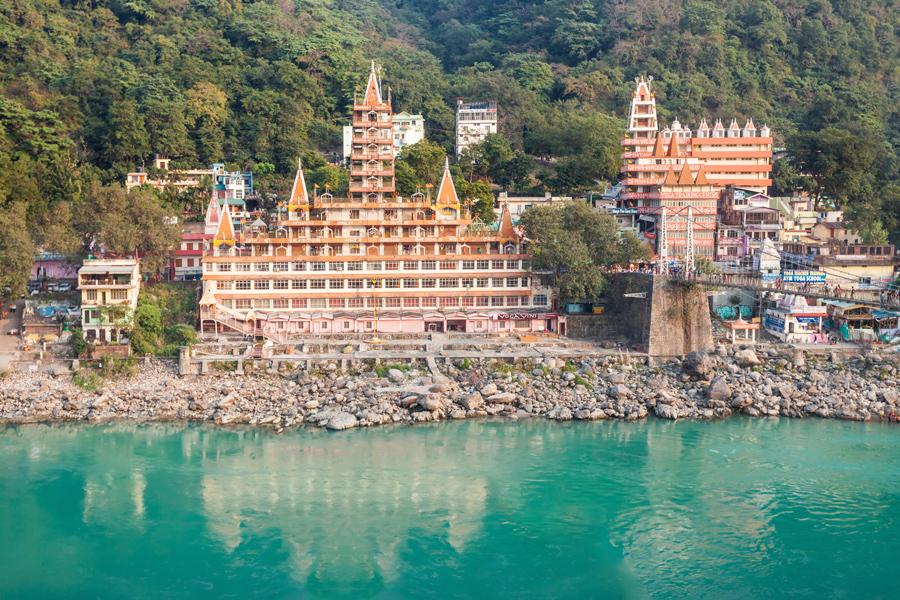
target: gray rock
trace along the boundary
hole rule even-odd
[[[388,379],[394,383],[400,383],[406,380],[406,374],[402,371],[398,369],[388,369]]]
[[[489,396],[497,393],[498,389],[496,385],[492,383],[487,384],[480,389],[481,396]]]
[[[735,359],[738,364],[743,367],[748,367],[762,364],[756,353],[752,349],[748,348],[735,352]]]
[[[509,392],[504,392],[498,393],[488,396],[485,400],[489,403],[500,404],[512,404],[517,398],[516,394]]]
[[[795,349],[791,356],[791,360],[792,364],[796,367],[804,367],[806,363],[804,353],[799,349]]]
[[[467,410],[474,410],[482,407],[484,403],[481,393],[477,392],[474,392],[462,398],[459,403],[461,406]]]
[[[426,410],[431,411],[442,409],[444,405],[444,401],[439,395],[433,394],[428,394],[419,398],[417,402],[419,406]]]
[[[626,382],[626,378],[624,374],[620,372],[615,372],[611,374],[607,378],[611,384],[623,384]]]
[[[325,426],[329,429],[339,431],[353,428],[357,426],[358,421],[355,415],[341,411],[334,414],[328,419]]]
[[[717,401],[726,401],[731,397],[732,393],[731,387],[726,380],[725,377],[719,376],[712,381],[707,390],[707,396],[710,400]]]
[[[574,373],[568,372],[566,372],[562,374],[562,379],[567,382],[569,382],[574,381],[576,377]]]
[[[616,384],[609,387],[608,391],[608,395],[617,399],[621,400],[627,398],[630,392],[629,388],[623,384]]]
[[[694,377],[705,378],[712,372],[713,366],[713,360],[704,352],[697,352],[695,351],[688,354],[682,363],[682,368],[685,373]]]
[[[667,404],[657,403],[654,408],[654,412],[656,416],[665,419],[676,420],[679,416],[679,412],[677,408],[671,405]]]

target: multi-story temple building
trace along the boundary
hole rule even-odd
[[[435,197],[418,193],[404,199],[395,193],[393,138],[390,99],[384,99],[374,64],[363,96],[354,99],[352,120],[353,134],[348,198],[336,198],[328,193],[309,197],[302,167],[298,167],[286,211],[265,226],[254,225],[236,234],[227,205],[203,261],[203,296],[201,300],[201,327],[206,331],[234,330],[280,340],[294,334],[452,331],[494,333],[564,331],[564,319],[551,311],[550,293],[532,277],[526,244],[517,232],[504,206],[497,230],[472,219],[468,207],[459,199],[447,165]]]
[[[693,253],[698,258],[713,259],[715,246],[716,207],[719,198],[728,185],[764,194],[771,182],[772,138],[768,126],[757,129],[750,118],[742,129],[734,118],[727,129],[717,120],[711,129],[704,119],[695,133],[676,120],[660,131],[658,122],[655,95],[651,90],[651,81],[641,77],[637,82],[631,105],[626,136],[622,141],[622,187],[618,199],[620,208],[636,208],[641,216],[642,231],[648,239],[655,240],[658,254],[674,259],[683,259],[689,246],[688,237],[693,237]],[[660,240],[664,236],[667,240],[666,249],[660,248]],[[689,212],[692,229],[688,231]]]

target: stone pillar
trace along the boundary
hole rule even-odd
[[[191,370],[191,366],[190,349],[187,347],[181,347],[179,350],[179,356],[178,369],[180,375],[185,375],[189,374]]]
[[[241,359],[237,360],[236,370],[235,373],[238,374],[243,375],[244,373],[243,365],[243,361],[244,360]]]
[[[209,366],[209,362],[204,360],[200,362],[200,375],[204,375],[208,374]]]

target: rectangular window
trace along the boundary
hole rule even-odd
[[[288,271],[288,263],[286,262],[277,262],[273,263],[273,270],[276,272],[283,272]]]
[[[343,262],[332,262],[331,264],[330,262],[330,267],[331,271],[337,272],[341,272],[344,271],[344,267],[345,263]]]
[[[401,299],[399,298],[387,298],[385,299],[386,305],[386,307],[391,308],[397,308],[401,306]]]
[[[367,306],[371,308],[372,307],[381,307],[383,306],[383,302],[381,298],[369,298],[366,302]]]
[[[504,304],[504,297],[496,296],[491,298],[491,305],[495,307],[502,307]]]
[[[435,270],[436,268],[436,261],[431,260],[427,260],[422,262],[422,269],[425,270]]]
[[[404,279],[403,282],[403,288],[411,289],[414,288],[418,288],[419,286],[419,280],[417,279]]]
[[[270,289],[270,280],[254,280],[253,285],[254,289],[261,290],[265,290]]]
[[[236,269],[234,270],[241,272],[249,272],[251,269],[251,264],[249,263],[236,263],[235,265]]]
[[[307,308],[307,299],[303,298],[292,298],[291,301],[292,308]]]
[[[458,261],[440,261],[440,270],[456,270],[458,267]]]
[[[500,288],[504,287],[505,282],[505,278],[493,278],[492,281],[492,286],[496,288]]]
[[[316,280],[311,280],[310,283],[310,288],[313,289],[325,289],[325,280],[318,279]]]
[[[399,270],[399,262],[397,261],[387,261],[385,264],[385,270],[390,271],[395,271]]]
[[[475,268],[475,261],[473,260],[466,260],[464,261],[463,262],[463,267],[461,267],[465,270],[474,270]]]
[[[437,303],[437,299],[434,297],[426,297],[421,299],[421,306],[425,308],[431,308],[436,307]]]
[[[532,304],[535,306],[546,306],[548,303],[548,297],[545,295],[535,295],[532,299]]]
[[[314,309],[319,308],[326,308],[327,304],[327,300],[324,298],[313,298],[309,300],[309,307]]]
[[[305,262],[301,262],[297,261],[299,262],[293,262],[292,265],[292,270],[295,271],[301,272],[306,270],[306,264]]]
[[[409,308],[416,308],[419,306],[419,302],[418,298],[403,298],[403,306]]]
[[[273,308],[278,309],[286,309],[290,307],[290,299],[281,298],[279,299],[273,299]]]
[[[217,265],[218,269],[217,270],[221,272],[230,272],[231,270],[231,263],[218,263]]]
[[[387,279],[385,282],[385,287],[391,289],[396,289],[400,288],[400,280],[398,279]]]
[[[126,300],[128,296],[128,290],[111,290],[110,295],[111,300]]]
[[[485,288],[489,287],[489,278],[478,278],[476,281],[476,286],[480,288]]]
[[[312,271],[318,272],[322,272],[326,270],[326,263],[322,262],[313,262],[312,265]]]
[[[363,263],[361,262],[351,262],[347,263],[347,270],[350,271],[362,271],[363,269]]]
[[[506,299],[506,305],[509,306],[518,306],[519,304],[519,297],[517,296],[507,296]]]
[[[495,270],[501,270],[504,268],[505,264],[503,260],[496,260],[492,261],[492,269]]]
[[[288,288],[288,284],[289,284],[288,280],[275,280],[274,283],[274,289],[281,290],[289,289]]]
[[[375,262],[368,262],[367,265],[369,270],[377,271],[381,271],[383,266],[383,263],[378,261],[373,261]]]
[[[417,270],[419,265],[420,264],[416,261],[405,261],[404,264],[404,270]]]
[[[462,305],[465,307],[473,307],[475,304],[475,298],[470,296],[466,296],[462,298]]]
[[[509,269],[517,269],[518,267],[518,261],[516,260],[507,260],[506,263],[506,268]]]
[[[521,268],[526,271],[530,270],[530,261],[524,260],[521,263]]]
[[[348,285],[349,289],[362,289],[363,287],[363,280],[359,279],[351,279],[353,280],[348,280]]]
[[[459,283],[459,279],[451,278],[440,278],[440,288],[454,288],[458,287]]]
[[[348,298],[348,308],[363,308],[363,298]]]
[[[449,297],[441,297],[438,304],[442,307],[451,307],[458,306],[458,298],[454,296]]]
[[[266,309],[270,308],[271,304],[269,299],[255,299],[253,302],[253,307],[259,309]]]
[[[236,299],[234,303],[234,308],[239,309],[251,309],[251,299]]]
[[[86,300],[91,302],[96,301],[97,297],[97,290],[87,290],[86,295]]]
[[[477,263],[477,269],[480,270],[487,270],[489,267],[489,261],[485,260],[478,260]]]
[[[220,281],[215,285],[217,285],[217,289],[222,290],[232,290],[233,288],[233,282],[231,281]]]
[[[343,324],[343,329],[346,330],[350,330],[352,326],[352,322],[348,321],[344,321]]]
[[[382,280],[376,279],[370,279],[366,281],[366,288],[371,289],[378,289],[383,287],[383,283]]]
[[[291,284],[291,288],[294,289],[307,289],[307,281],[305,280],[292,280]]]
[[[349,218],[352,219],[360,219],[360,210],[358,209],[351,209],[350,212]]]
[[[333,280],[329,280],[329,289],[343,289],[344,287],[344,280],[340,279],[331,279]]]
[[[344,308],[344,298],[330,298],[328,304],[330,308]]]
[[[519,278],[515,277],[511,277],[506,279],[506,287],[514,288],[519,286]]]
[[[239,280],[235,282],[235,286],[237,290],[247,290],[251,289],[251,282],[248,280]]]
[[[427,278],[422,280],[422,287],[425,288],[432,288],[436,287],[436,280],[432,278]]]
[[[253,268],[257,271],[262,272],[268,272],[270,269],[270,263],[255,263]]]

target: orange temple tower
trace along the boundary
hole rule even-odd
[[[237,332],[282,341],[306,334],[413,333],[437,331],[492,333],[559,331],[565,319],[552,312],[550,290],[541,287],[532,275],[526,243],[514,228],[508,211],[502,206],[497,229],[473,220],[467,207],[459,198],[447,163],[435,197],[416,192],[407,198],[396,195],[390,98],[385,98],[373,63],[364,94],[353,103],[353,137],[348,198],[336,198],[329,192],[310,195],[299,164],[286,209],[262,227],[255,224],[236,233],[231,223],[222,222],[203,260],[204,293],[201,302],[201,327],[204,331]],[[221,219],[231,219],[226,210]]]

